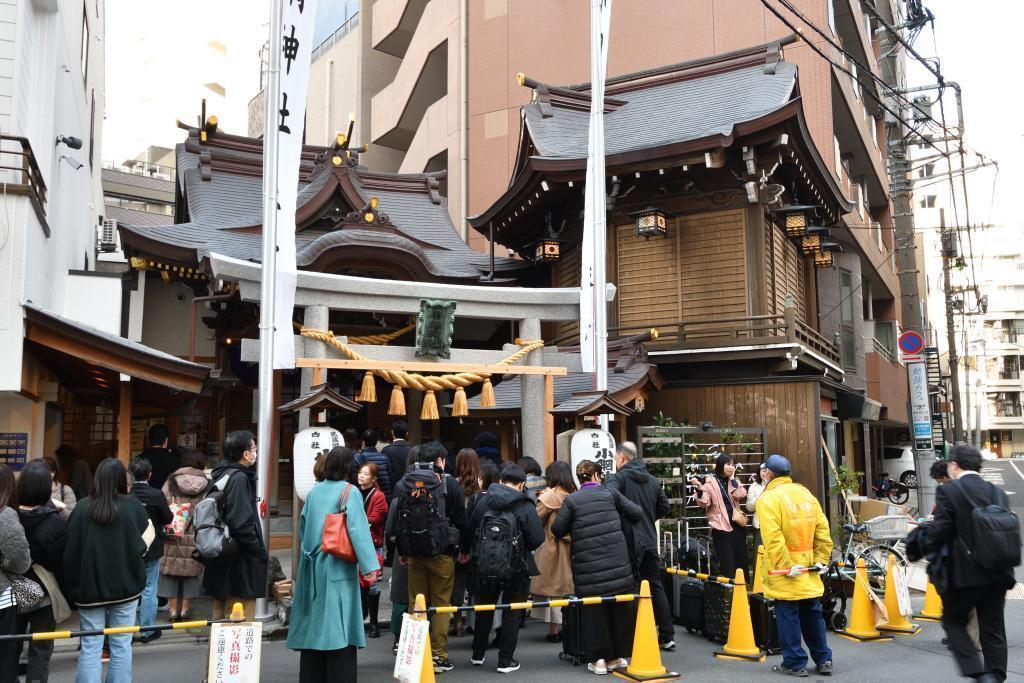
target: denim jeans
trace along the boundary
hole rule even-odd
[[[108,636],[110,658],[106,678],[102,678],[101,652],[104,639],[103,635],[83,637],[76,672],[75,683],[132,683],[132,652],[131,647],[132,633]],[[98,630],[110,627],[134,625],[138,600],[133,600],[122,604],[79,609],[81,630]]]
[[[147,582],[140,598],[138,614],[138,626],[151,626],[156,623],[156,619],[158,603],[157,596],[157,590],[159,578],[159,573],[160,559],[154,561],[146,564],[146,570]],[[146,635],[152,632],[145,632],[140,635]]]
[[[778,633],[783,655],[783,664],[786,668],[798,670],[806,667],[808,659],[807,653],[801,645],[801,634],[806,643],[815,664],[820,665],[832,660],[832,652],[827,644],[825,627],[819,598],[810,598],[797,601],[775,600],[775,607]]]

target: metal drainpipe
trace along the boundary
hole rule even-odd
[[[225,301],[234,298],[237,294],[237,289],[227,294],[220,294],[193,298],[191,302],[189,349],[189,361],[195,362],[195,340],[197,316],[196,311],[196,305],[200,303],[215,301]]]
[[[459,230],[463,241],[467,241],[468,233],[467,224],[468,202],[468,68],[468,0],[461,0],[460,13],[460,137],[460,167]]]

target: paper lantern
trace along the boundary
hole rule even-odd
[[[601,465],[605,479],[616,472],[614,458],[616,444],[612,434],[600,429],[594,428],[579,430],[572,438],[570,449],[570,463],[575,483],[578,487],[580,483],[576,475],[576,467],[582,460],[589,460]]]
[[[342,434],[338,430],[324,426],[314,426],[302,430],[295,435],[293,446],[293,483],[296,493],[301,500],[305,501],[307,494],[316,482],[313,473],[313,469],[317,454],[325,454],[335,447],[344,445]]]

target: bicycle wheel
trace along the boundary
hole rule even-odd
[[[887,495],[888,498],[892,503],[900,505],[904,504],[909,498],[909,489],[899,482],[893,484]]]
[[[880,595],[884,595],[885,583],[888,571],[888,559],[890,555],[895,557],[897,564],[907,568],[908,562],[904,555],[892,546],[883,543],[879,543],[864,547],[858,550],[857,557],[864,559],[868,576],[869,583]]]

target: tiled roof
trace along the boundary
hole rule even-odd
[[[104,217],[108,219],[115,219],[121,224],[150,227],[170,225],[173,224],[173,216],[165,214],[154,213],[108,205],[104,207]]]
[[[299,268],[310,267],[328,250],[352,247],[376,251],[385,262],[388,258],[386,250],[403,252],[420,264],[416,270],[437,280],[476,281],[489,273],[489,256],[472,250],[459,236],[449,216],[446,200],[436,192],[441,174],[381,174],[350,163],[332,164],[333,148],[304,147],[300,175],[296,240]],[[176,148],[178,186],[187,206],[187,220],[168,225],[155,225],[146,219],[121,225],[122,242],[148,254],[165,247],[183,259],[185,253],[199,262],[214,253],[257,262],[261,261],[262,189],[262,141],[219,133],[208,135],[206,142],[200,142],[197,130],[189,128],[189,137]],[[362,209],[372,196],[379,198],[378,210],[388,218],[371,224],[347,224],[348,213]],[[530,265],[524,261],[496,257],[495,268],[501,278]]]
[[[669,79],[646,88],[615,94],[615,98],[625,102],[604,114],[606,155],[612,155],[642,149],[648,149],[718,135],[730,135],[737,124],[755,119],[777,110],[792,99],[798,70],[792,63],[778,62],[769,70],[763,64],[677,81]],[[554,158],[586,158],[588,144],[589,112],[578,107],[561,107],[553,95],[552,106],[546,107],[538,101],[523,106],[525,124],[539,155]]]

